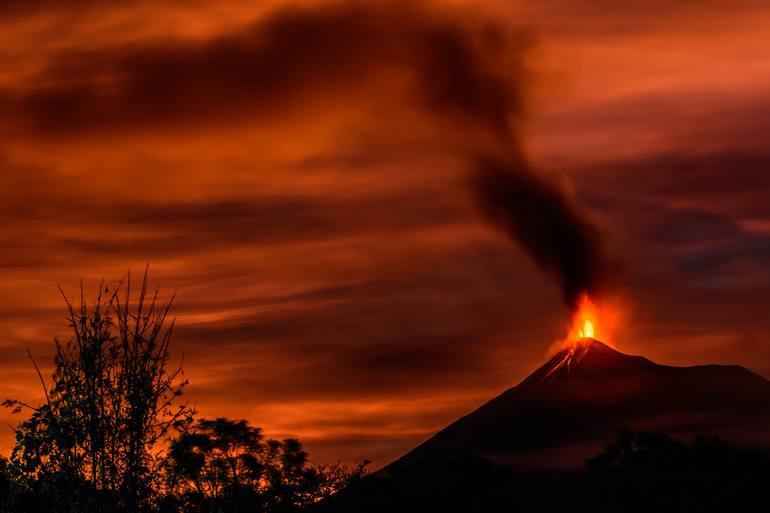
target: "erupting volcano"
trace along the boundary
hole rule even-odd
[[[614,324],[617,314],[606,307],[600,308],[585,293],[581,295],[565,340],[559,342],[555,345],[561,350],[556,357],[556,363],[550,367],[549,373],[554,373],[563,367],[568,370],[584,356],[593,343],[600,343],[597,339],[598,327],[602,326],[602,334],[606,337],[610,337],[610,327]]]
[[[654,431],[684,438],[700,433],[717,435],[741,447],[770,452],[770,411],[763,406],[770,404],[770,382],[740,366],[710,365],[676,367],[657,364],[643,357],[624,354],[593,338],[602,327],[596,306],[585,296],[577,312],[569,343],[519,384],[448,426],[395,463],[399,464],[431,454],[471,454],[517,468],[578,468],[621,430],[627,428],[637,431]]]
[[[649,466],[650,453],[627,457],[628,445],[617,445],[635,435],[660,444],[662,468],[682,481],[677,486],[691,486],[693,475],[689,470],[675,474],[670,456],[673,449],[680,459],[687,446],[677,440],[689,441],[697,437],[693,447],[714,435],[728,442],[740,455],[749,454],[752,462],[770,453],[770,381],[737,365],[704,365],[677,367],[657,364],[641,356],[623,354],[597,338],[610,335],[617,318],[617,310],[582,293],[577,303],[565,340],[559,341],[559,351],[517,385],[441,430],[407,454],[372,475],[370,479],[341,498],[342,512],[352,504],[364,505],[362,511],[437,511],[432,502],[443,499],[441,511],[587,511],[619,511],[615,509],[594,509],[595,489],[584,470],[599,461],[608,468],[617,461],[630,461],[652,475],[648,482],[658,483],[659,468]],[[717,458],[722,473],[744,483],[743,477],[733,473],[732,454],[718,440],[710,457]],[[708,511],[712,509],[682,509],[669,496],[681,496],[679,488],[668,488],[670,495],[658,491],[661,507],[649,507],[638,511]],[[641,487],[643,496],[649,492],[625,467],[617,472]],[[689,491],[683,497],[711,504],[703,495]],[[705,489],[712,490],[712,476],[704,473]],[[616,474],[608,476],[610,490],[616,490]],[[736,491],[731,497],[739,502],[748,500]],[[697,458],[696,471],[709,466]],[[745,510],[728,501],[736,509],[722,508],[717,511]],[[765,481],[749,486],[761,491]]]

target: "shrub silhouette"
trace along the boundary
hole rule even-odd
[[[265,440],[260,430],[243,421],[195,419],[193,410],[178,400],[188,382],[182,378],[182,367],[169,368],[170,346],[174,324],[170,311],[173,300],[161,302],[158,290],[149,291],[147,270],[134,296],[130,272],[124,281],[105,286],[103,281],[96,299],[89,305],[82,290],[77,305],[65,297],[71,334],[67,341],[55,340],[56,351],[52,384],[44,379],[34,359],[29,355],[40,379],[46,402],[36,407],[14,399],[3,402],[16,413],[29,410],[31,416],[16,427],[16,443],[9,460],[0,457],[0,513],[134,513],[146,511],[183,512],[292,512],[330,495],[364,473],[364,464],[351,469],[342,465],[313,466],[298,440]]]
[[[702,435],[696,436],[690,445],[663,434],[651,433],[636,433],[625,430],[597,456],[587,461],[587,475],[593,495],[591,510],[613,512],[671,511],[684,512],[769,510],[770,501],[763,491],[770,478],[770,463],[761,455],[738,451],[719,438]]]
[[[66,298],[71,336],[65,343],[56,338],[53,384],[49,389],[40,376],[47,402],[35,408],[11,399],[5,403],[16,411],[26,407],[32,410],[32,416],[16,428],[16,445],[11,456],[11,469],[25,493],[32,494],[51,511],[87,510],[136,511],[149,507],[153,483],[158,477],[162,461],[155,448],[173,425],[193,414],[186,404],[173,405],[187,382],[181,379],[182,368],[168,369],[170,343],[174,322],[169,316],[172,301],[160,302],[157,288],[150,294],[146,271],[134,304],[130,272],[125,281],[109,286],[102,285],[93,305],[89,306],[82,291],[78,305]]]
[[[293,512],[332,494],[363,473],[365,464],[351,469],[341,465],[323,466],[311,466],[300,442],[294,439],[280,441],[264,439],[259,428],[251,427],[246,420],[235,421],[221,418],[210,420],[202,418],[172,442],[169,452],[168,473],[170,494],[165,503],[165,508],[175,511],[192,512]]]

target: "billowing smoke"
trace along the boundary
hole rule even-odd
[[[467,11],[410,1],[356,2],[283,10],[266,17],[240,33],[200,42],[158,42],[148,46],[108,48],[62,56],[35,79],[41,86],[31,91],[0,91],[0,105],[6,113],[0,131],[28,130],[46,137],[139,130],[148,125],[157,127],[226,122],[258,123],[271,116],[280,116],[311,101],[356,101],[362,91],[380,87],[383,77],[401,76],[408,85],[392,92],[403,96],[402,104],[412,111],[424,111],[446,136],[447,147],[464,154],[473,169],[473,189],[485,218],[516,241],[541,269],[558,276],[566,302],[574,304],[579,293],[596,288],[604,262],[598,232],[560,189],[531,170],[524,157],[515,129],[521,118],[523,90],[528,78],[524,61],[529,45],[527,36]]]
[[[525,161],[515,157],[507,160],[490,156],[482,156],[477,159],[472,183],[481,209],[486,218],[514,239],[542,270],[555,274],[559,279],[564,299],[572,308],[576,307],[582,293],[596,293],[608,268],[597,228],[584,217],[564,193],[557,186],[532,173]]]

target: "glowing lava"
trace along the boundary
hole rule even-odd
[[[602,298],[601,302],[591,299],[585,292],[580,298],[573,312],[571,321],[567,328],[566,337],[554,341],[547,353],[551,355],[566,350],[567,360],[571,360],[576,354],[592,345],[592,341],[600,341],[614,349],[614,335],[621,326],[622,305],[618,297]]]
[[[594,329],[593,324],[590,320],[586,320],[583,327],[580,331],[580,338],[594,338]]]
[[[600,341],[612,348],[612,334],[618,326],[620,315],[620,310],[617,301],[610,302],[604,301],[600,303],[592,301],[587,294],[582,294],[579,300],[573,315],[566,338],[554,342],[548,353],[562,352],[564,358],[549,371],[548,376],[557,370],[563,368],[570,372],[573,364],[581,359],[593,345],[595,341]]]
[[[616,317],[615,313],[604,305],[600,308],[597,304],[592,301],[587,294],[583,294],[580,298],[576,309],[573,315],[572,323],[568,333],[567,342],[572,343],[587,339],[599,339],[600,337],[604,340],[610,337],[609,331]]]
[[[573,342],[588,338],[595,338],[598,318],[598,314],[596,306],[590,299],[587,294],[583,294],[580,298],[577,308],[573,316],[572,325],[568,336],[568,340]]]

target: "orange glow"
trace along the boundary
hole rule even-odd
[[[580,334],[582,339],[583,338],[593,338],[594,336],[594,329],[593,324],[590,320],[586,320],[582,329]]]
[[[576,310],[573,316],[566,341],[569,344],[585,339],[591,338],[600,340],[606,343],[611,343],[613,329],[616,324],[618,316],[616,309],[612,308],[608,305],[604,303],[600,304],[591,299],[587,294],[583,294],[580,299]]]

